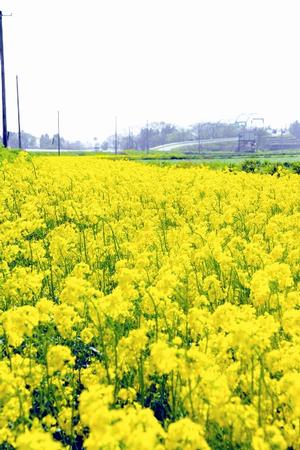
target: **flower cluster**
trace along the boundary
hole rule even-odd
[[[281,450],[300,447],[300,183],[298,175],[288,174],[278,177],[240,172],[214,171],[204,167],[160,167],[125,161],[111,161],[93,157],[31,157],[23,153],[13,162],[0,166],[0,444],[3,448],[59,450],[63,448],[161,450],[225,448],[252,448],[256,450]]]

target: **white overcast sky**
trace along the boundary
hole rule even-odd
[[[22,129],[38,136],[44,132],[55,133],[57,109],[61,112],[61,133],[66,138],[92,141],[93,137],[103,139],[114,132],[114,117],[117,116],[120,129],[142,125],[147,121],[165,121],[184,125],[207,120],[234,120],[242,113],[254,113],[265,118],[266,125],[284,126],[300,117],[300,0],[0,0],[0,9],[5,13],[13,13],[12,17],[3,18],[7,93],[8,130],[17,130],[15,75],[19,75],[22,122]]]

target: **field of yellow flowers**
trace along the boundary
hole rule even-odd
[[[275,176],[210,170],[202,167],[183,168],[150,166],[128,161],[108,161],[95,157],[31,157],[23,153],[12,163],[4,162],[0,170],[0,449],[36,450],[85,449],[181,450],[234,449],[279,450],[300,449],[300,179],[298,175],[279,173]]]

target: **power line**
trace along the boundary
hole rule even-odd
[[[57,115],[57,123],[58,129],[57,127],[58,132],[57,136],[58,152],[58,156],[60,156],[61,151],[60,134],[60,113],[58,110]]]
[[[20,150],[22,148],[21,133],[20,117],[20,113],[19,96],[19,90],[18,79],[18,75],[16,75],[16,83],[17,99],[17,103],[18,121],[18,145]]]
[[[114,146],[115,154],[117,154],[118,150],[118,137],[117,122],[117,117],[115,117],[115,137]]]

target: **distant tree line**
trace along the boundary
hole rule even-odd
[[[121,150],[129,149],[144,150],[158,146],[176,142],[193,141],[201,143],[201,140],[236,137],[243,135],[245,128],[243,124],[239,123],[207,122],[196,123],[187,128],[179,127],[173,124],[162,122],[154,122],[142,127],[135,135],[129,131],[127,134],[118,134],[118,149]],[[258,142],[262,142],[265,137],[274,134],[278,136],[278,130],[274,130],[270,127],[258,128],[255,129],[255,134]],[[279,130],[281,135],[288,135],[300,139],[300,122],[296,121],[290,125],[288,130],[283,129]],[[101,144],[101,149],[105,150],[114,148],[115,142],[115,135],[111,135]]]
[[[23,131],[21,132],[21,136],[22,144],[23,148],[38,148],[37,138],[34,136],[30,134]],[[8,143],[9,147],[14,148],[18,148],[19,143],[18,138],[18,133],[13,132],[9,132],[8,137]]]
[[[39,138],[29,133],[22,131],[21,134],[22,148],[27,149],[52,149],[57,148],[58,136],[56,133],[52,137],[47,134],[42,134]],[[82,149],[86,147],[83,143],[78,140],[73,142],[65,139],[61,136],[60,139],[60,144],[62,149],[73,150],[78,150]],[[18,137],[18,133],[13,132],[9,132],[8,143],[11,148],[18,148],[19,142]]]
[[[298,139],[300,139],[300,124],[297,120],[290,125],[289,130],[290,134],[297,138]]]
[[[118,150],[134,149],[138,150],[142,150],[176,142],[190,141],[201,142],[201,140],[233,137],[237,137],[246,129],[239,123],[207,122],[196,123],[186,128],[177,126],[173,124],[164,122],[153,122],[145,126],[135,133],[129,130],[127,134],[122,133],[118,133],[117,140],[117,144]],[[38,138],[31,134],[22,131],[21,135],[23,148],[44,149],[52,149],[57,148],[57,143],[58,137],[56,133],[52,137],[46,133],[42,135]],[[60,136],[61,149],[70,150],[79,150],[88,147],[80,141],[69,141]],[[96,149],[106,150],[115,148],[115,135],[112,135],[103,141],[101,145],[97,142],[97,138],[94,138],[94,143],[91,145]],[[296,121],[291,123],[288,130],[288,134],[300,140],[300,122]],[[18,148],[18,134],[10,131],[8,141],[9,146],[13,148]],[[268,134],[277,131],[270,128],[259,128],[256,130],[257,138],[261,139]],[[281,130],[282,135],[287,130]]]
[[[242,130],[242,125],[217,122],[207,122],[197,123],[187,128],[179,127],[173,124],[162,122],[154,122],[141,128],[138,133],[134,134],[130,132],[127,134],[118,134],[118,149],[122,150],[127,149],[131,149],[142,150],[176,142],[191,141],[193,140],[198,141],[210,139],[237,137]],[[114,148],[115,142],[115,135],[110,135],[101,145],[101,149],[105,150]]]

